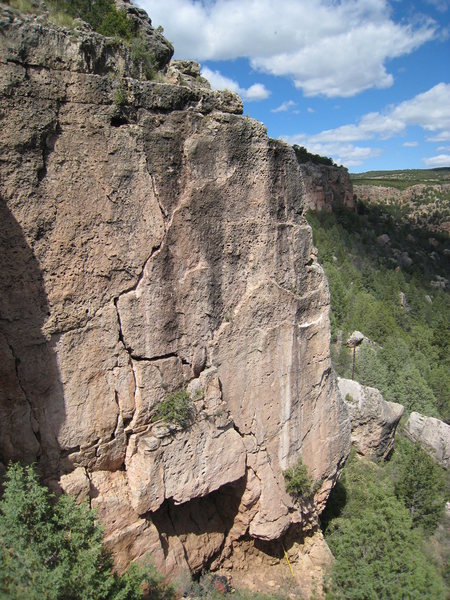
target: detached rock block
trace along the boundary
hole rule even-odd
[[[405,426],[405,432],[409,439],[414,442],[418,442],[435,460],[435,461],[448,470],[450,463],[450,426],[443,422],[435,418],[422,415],[412,411]]]
[[[384,400],[380,392],[375,388],[364,386],[353,380],[338,378],[338,386],[341,394],[350,416],[352,433],[351,434],[352,443],[359,454],[375,458],[387,458],[393,447],[395,432],[399,421],[404,411],[404,407],[398,403],[388,402]]]

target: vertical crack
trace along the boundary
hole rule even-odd
[[[156,188],[156,184],[154,176],[150,171],[147,163],[147,170],[149,174],[152,184],[152,188],[154,195],[159,207],[161,212],[166,220],[167,216],[168,218],[168,213],[165,209],[161,202],[159,195]]]
[[[37,420],[34,416],[34,411],[31,403],[28,397],[25,389],[22,383],[19,370],[20,362],[20,358],[16,354],[13,347],[5,337],[5,339],[7,344],[14,362],[15,367],[15,371],[17,382],[23,394],[25,400],[29,408],[30,422],[30,426],[34,436],[39,446],[40,450],[39,454],[41,454],[42,448],[39,430],[34,427],[33,423],[33,419],[37,424],[37,428],[39,425]]]

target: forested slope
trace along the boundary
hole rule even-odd
[[[450,376],[449,363],[449,236],[416,228],[404,215],[401,221],[397,218],[396,206],[359,202],[357,213],[343,209],[333,212],[308,213],[320,259],[329,280],[331,297],[332,344],[334,366],[339,376],[352,376],[352,355],[345,343],[352,331],[359,329],[367,338],[356,352],[354,378],[364,384],[379,388],[386,399],[404,404],[407,413],[413,410],[448,421],[450,416],[449,403]],[[348,462],[322,516],[322,524],[326,539],[336,559],[328,584],[328,598],[356,599],[401,598],[448,598],[449,520],[444,511],[448,490],[448,475],[418,445],[414,445],[402,436],[400,426],[394,451],[388,462],[374,463],[354,455]]]
[[[314,231],[314,239],[319,251],[319,257],[329,280],[331,296],[332,345],[335,370],[340,376],[351,376],[351,353],[344,343],[353,330],[360,330],[372,342],[364,344],[357,352],[355,378],[361,383],[379,388],[387,400],[402,403],[408,412],[413,410],[448,421],[450,417],[449,404],[450,383],[449,320],[449,295],[448,290],[450,245],[448,236],[413,227],[404,221],[398,222],[394,211],[387,211],[386,206],[359,203],[358,213],[342,209],[333,213],[310,213],[309,219]]]

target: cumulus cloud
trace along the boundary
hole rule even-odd
[[[310,151],[321,154],[331,155],[335,161],[349,167],[356,166],[369,158],[379,155],[381,151],[376,148],[356,145],[353,143],[368,140],[385,140],[404,132],[408,126],[418,126],[427,131],[435,131],[445,128],[450,128],[450,84],[440,83],[429,90],[399,104],[388,108],[384,113],[376,112],[367,113],[355,124],[348,124],[311,135],[300,134],[288,136],[284,138],[290,143],[306,146]],[[441,131],[432,140],[444,141],[450,138],[449,131]],[[405,142],[404,146],[414,146],[417,142]],[[426,160],[440,160],[443,155]]]
[[[407,126],[418,126],[428,131],[435,131],[446,128],[450,128],[450,84],[440,83],[429,90],[388,109],[385,113],[375,112],[367,113],[355,124],[346,124],[334,129],[326,130],[309,137],[310,143],[339,142],[352,142],[377,138],[382,139],[388,139],[406,130]],[[443,131],[434,137],[432,141],[444,141],[448,131]]]
[[[417,141],[411,141],[409,142],[405,142],[401,145],[404,147],[409,148],[413,148],[418,146],[419,145]]]
[[[304,135],[284,137],[285,141],[291,144],[296,144],[307,147],[310,152],[325,156],[331,156],[338,165],[343,165],[350,168],[363,164],[367,160],[378,156],[382,153],[380,149],[366,146],[362,146],[346,143],[335,142],[323,143],[311,141],[311,137]]]
[[[430,137],[427,138],[427,141],[436,142],[443,142],[450,141],[450,130],[445,130],[434,136]]]
[[[253,101],[263,100],[269,97],[270,92],[262,83],[256,83],[247,88],[243,88],[239,86],[238,82],[221,74],[218,70],[212,70],[207,67],[203,67],[201,73],[210,83],[212,88],[215,90],[223,90],[227,89],[240,95],[244,100]]]
[[[386,70],[385,64],[389,60],[409,53],[437,35],[436,23],[429,19],[416,19],[414,24],[394,21],[387,0],[341,0],[337,2],[325,0],[210,0],[203,2],[195,0],[137,0],[147,10],[155,25],[163,25],[167,36],[174,44],[177,57],[201,60],[226,60],[242,57],[248,58],[253,68],[278,76],[289,77],[306,96],[320,95],[349,97],[369,88],[385,88],[392,85],[394,76]]]
[[[284,101],[282,104],[275,108],[271,110],[272,113],[276,113],[285,112],[289,111],[289,109],[294,107],[297,103],[292,100],[287,100],[289,101]]]
[[[450,167],[450,154],[441,154],[439,155],[424,159],[425,164],[430,167]]]

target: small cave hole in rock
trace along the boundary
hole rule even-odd
[[[129,124],[129,120],[128,119],[125,115],[121,114],[122,115],[116,115],[111,118],[111,126],[116,127],[124,126]]]

